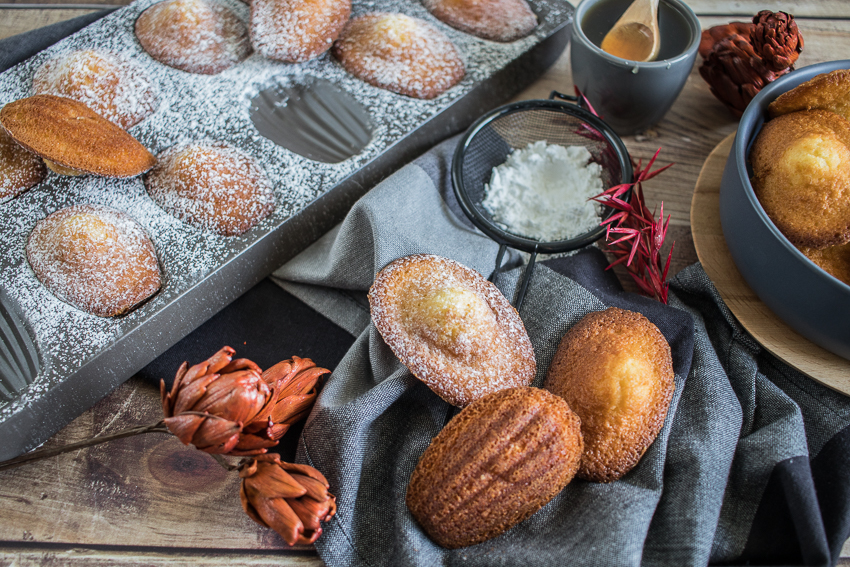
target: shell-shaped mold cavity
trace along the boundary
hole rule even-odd
[[[284,78],[262,90],[251,101],[250,116],[257,130],[264,136],[279,145],[306,158],[327,163],[338,163],[358,154],[365,148],[372,138],[373,126],[369,113],[356,99],[327,80],[311,77],[306,77],[291,82]]]
[[[0,289],[0,404],[11,402],[19,396],[34,380],[40,371],[41,365],[34,339],[24,324],[23,320],[11,299]]]

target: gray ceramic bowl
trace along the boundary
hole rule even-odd
[[[756,197],[750,182],[747,159],[752,142],[763,125],[767,107],[778,96],[817,75],[839,69],[850,69],[850,59],[814,65],[797,70],[768,85],[751,102],[742,116],[734,143],[723,174],[720,195],[720,215],[724,236],[736,266],[763,303],[793,329],[814,343],[846,359],[850,359],[850,287],[812,263],[786,239],[767,216]]]

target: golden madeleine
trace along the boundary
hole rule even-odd
[[[59,299],[85,311],[101,317],[110,317],[126,313],[155,293],[161,286],[160,270],[153,245],[141,227],[126,214],[102,206],[90,205],[77,205],[58,210],[36,224],[26,244],[26,256],[38,279]]]
[[[443,33],[424,20],[397,13],[386,13],[376,12],[354,18],[347,24],[340,37],[334,44],[332,53],[352,75],[379,88],[420,99],[431,99],[444,92],[462,79],[465,73],[464,65],[455,47]]]
[[[238,235],[244,233],[270,214],[275,209],[275,198],[273,188],[263,169],[254,158],[231,146],[219,143],[187,144],[169,149],[159,156],[156,166],[145,177],[145,186],[152,199],[168,213],[196,227],[226,236]]]
[[[35,95],[6,104],[0,111],[0,123],[17,143],[42,157],[48,166],[59,173],[71,175],[89,173],[107,177],[133,177],[150,169],[155,163],[155,157],[133,137],[117,125],[107,120],[78,101],[53,95]]]
[[[570,329],[562,339],[546,376],[544,387],[567,401],[571,409],[580,417],[584,449],[577,477],[599,482],[609,482],[619,479],[635,466],[661,430],[665,420],[674,389],[674,374],[670,347],[658,328],[641,314],[613,307],[603,311],[590,313]]]
[[[52,94],[77,100],[107,119],[126,129],[136,124],[155,111],[158,101],[156,89],[142,68],[116,53],[92,49],[85,49],[63,54],[46,61],[33,75],[32,94]]]
[[[816,248],[842,244],[850,241],[850,122],[835,113],[822,110],[808,110],[782,115],[766,123],[754,142],[750,156],[753,172],[752,182],[755,193],[766,213],[782,233],[795,245]]]
[[[46,169],[43,162],[39,156],[25,149],[13,140],[4,129],[0,127],[0,202],[6,201],[40,183],[46,174]]]
[[[836,278],[850,286],[850,243],[841,245],[832,246],[821,249],[817,249],[801,247],[800,251],[822,269]]]
[[[462,407],[483,396],[506,388],[529,385],[535,376],[536,364],[531,343],[519,315],[497,288],[475,271],[447,258],[426,254],[416,254],[392,261],[378,273],[368,293],[373,323],[387,344],[412,373],[450,404]]]
[[[348,20],[351,10],[351,0],[252,0],[251,5],[251,23],[250,32],[252,45],[257,52],[268,58],[289,63],[303,62],[313,58],[329,50]]]
[[[421,457],[411,477],[406,494],[406,503],[412,515],[434,541],[446,548],[459,548],[479,543],[499,535],[530,516],[557,495],[574,478],[582,453],[582,440],[580,420],[564,400],[540,388],[518,387],[499,391],[478,399],[455,416],[432,441]]]
[[[526,0],[423,0],[424,6],[437,18],[452,27],[475,36],[498,42],[511,42],[528,35],[537,25],[537,19]]]
[[[842,69],[819,75],[784,93],[775,99],[768,107],[768,113],[771,118],[798,111],[815,109],[828,110],[842,116],[850,121],[850,69]]]
[[[237,64],[250,55],[251,47],[247,25],[231,10],[213,0],[165,0],[147,8],[135,22],[135,35],[146,52],[154,59],[164,64],[186,72],[198,74],[217,74]]]

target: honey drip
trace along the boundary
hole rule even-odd
[[[633,61],[646,61],[652,53],[653,43],[652,31],[644,23],[634,22],[622,26],[617,26],[608,33],[603,40],[601,47],[604,51],[614,56]]]

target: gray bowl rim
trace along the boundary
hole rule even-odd
[[[751,145],[764,123],[767,106],[780,95],[820,74],[842,69],[850,69],[850,59],[844,59],[819,63],[797,69],[769,84],[758,93],[749,104],[742,115],[734,141],[731,157],[735,160],[738,175],[745,196],[759,218],[781,245],[806,268],[816,276],[827,277],[845,291],[850,292],[850,286],[822,269],[796,248],[779,230],[764,210],[754,192],[747,167],[749,150]]]
[[[604,59],[613,64],[629,68],[637,66],[651,68],[666,68],[671,65],[687,60],[696,55],[701,39],[701,25],[698,18],[691,8],[683,0],[659,0],[673,6],[683,14],[690,25],[693,36],[692,41],[684,51],[675,57],[657,61],[645,62],[630,60],[614,56],[604,51],[587,37],[582,29],[581,22],[590,2],[587,0],[583,0],[576,6],[573,18],[573,41],[580,40]],[[598,3],[605,0],[598,0],[594,3]]]

